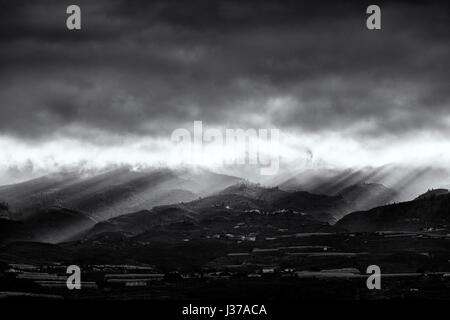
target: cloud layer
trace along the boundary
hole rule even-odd
[[[288,1],[78,1],[82,11],[82,30],[76,33],[65,28],[65,2],[49,1],[10,1],[2,3],[0,21],[0,137],[24,143],[46,143],[60,139],[73,139],[98,146],[122,145],[127,138],[167,139],[175,128],[191,125],[194,120],[201,120],[211,126],[226,127],[280,128],[283,132],[294,135],[301,144],[301,137],[338,136],[358,144],[362,149],[367,144],[414,142],[414,136],[430,136],[444,143],[450,133],[450,65],[449,5],[444,2],[379,2],[382,9],[382,31],[370,31],[365,28],[365,4],[325,2],[317,5]]]

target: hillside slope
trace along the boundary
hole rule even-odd
[[[421,199],[395,204],[374,208],[370,210],[351,213],[340,220],[335,226],[341,227],[353,232],[371,232],[381,230],[391,230],[412,231],[433,230],[440,229],[449,230],[450,226],[450,194],[441,195],[429,198]]]

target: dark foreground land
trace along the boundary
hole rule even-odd
[[[144,209],[98,221],[99,216],[54,204],[33,211],[30,217],[21,220],[0,219],[0,298],[18,299],[27,298],[83,300],[224,300],[228,299],[285,300],[348,300],[417,299],[450,300],[450,193],[438,194],[433,190],[411,201],[384,205],[365,211],[347,212],[356,208],[361,209],[368,198],[373,199],[373,188],[380,189],[383,202],[387,191],[383,186],[363,184],[351,189],[353,197],[319,195],[301,191],[288,192],[275,188],[266,188],[253,184],[239,183],[206,197],[200,197],[196,200]],[[81,268],[81,290],[67,290],[67,268],[70,264]],[[379,266],[381,273],[381,290],[369,290],[366,284],[368,266]],[[355,189],[364,191],[359,201],[355,200]],[[93,200],[98,204],[97,198],[106,196],[102,193]]]
[[[277,230],[269,235],[259,236],[243,235],[237,227],[235,234],[222,235],[216,234],[188,239],[165,238],[162,230],[158,235],[159,242],[152,236],[152,241],[132,238],[109,238],[105,235],[93,241],[65,243],[54,245],[26,242],[12,243],[1,249],[0,297],[12,299],[33,298],[48,299],[129,300],[163,299],[220,300],[233,299],[278,300],[316,299],[339,300],[382,299],[429,299],[448,300],[450,296],[450,237],[444,234],[392,232],[374,233],[291,233],[287,230]],[[66,267],[70,264],[80,265],[82,272],[82,289],[69,291],[66,286]],[[368,266],[376,264],[382,269],[381,290],[369,290],[366,285]]]

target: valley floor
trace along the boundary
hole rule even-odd
[[[0,276],[0,298],[21,299],[54,299],[58,298],[92,300],[223,300],[228,298],[266,300],[323,300],[410,299],[431,299],[450,300],[450,236],[445,234],[400,232],[354,233],[291,233],[287,230],[270,236],[252,237],[237,234],[220,237],[211,236],[192,239],[171,239],[170,243],[140,243],[123,241],[111,250],[103,243],[99,244],[68,243],[48,246],[54,251],[36,253],[36,243],[13,243],[0,250],[3,271]],[[69,291],[66,286],[66,266],[73,263],[78,264],[82,271],[82,289]],[[369,265],[378,265],[381,270],[381,290],[369,290],[366,285],[367,275],[366,270]],[[101,260],[108,261],[115,260],[114,264],[104,264]]]

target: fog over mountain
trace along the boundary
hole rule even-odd
[[[370,32],[365,28],[366,4],[325,2],[308,4],[290,1],[195,1],[188,2],[122,0],[77,1],[82,11],[82,30],[72,33],[65,28],[66,4],[55,0],[45,1],[45,7],[34,1],[2,1],[0,37],[0,82],[0,184],[12,183],[77,166],[90,170],[125,164],[136,166],[164,165],[171,151],[170,134],[176,128],[192,129],[193,120],[200,120],[210,128],[280,128],[281,172],[331,166],[341,169],[388,164],[448,167],[450,144],[449,55],[448,4],[395,1],[381,4],[383,26],[381,32]],[[257,180],[262,177],[243,166],[232,174]],[[211,152],[208,157],[224,158],[224,152]]]

